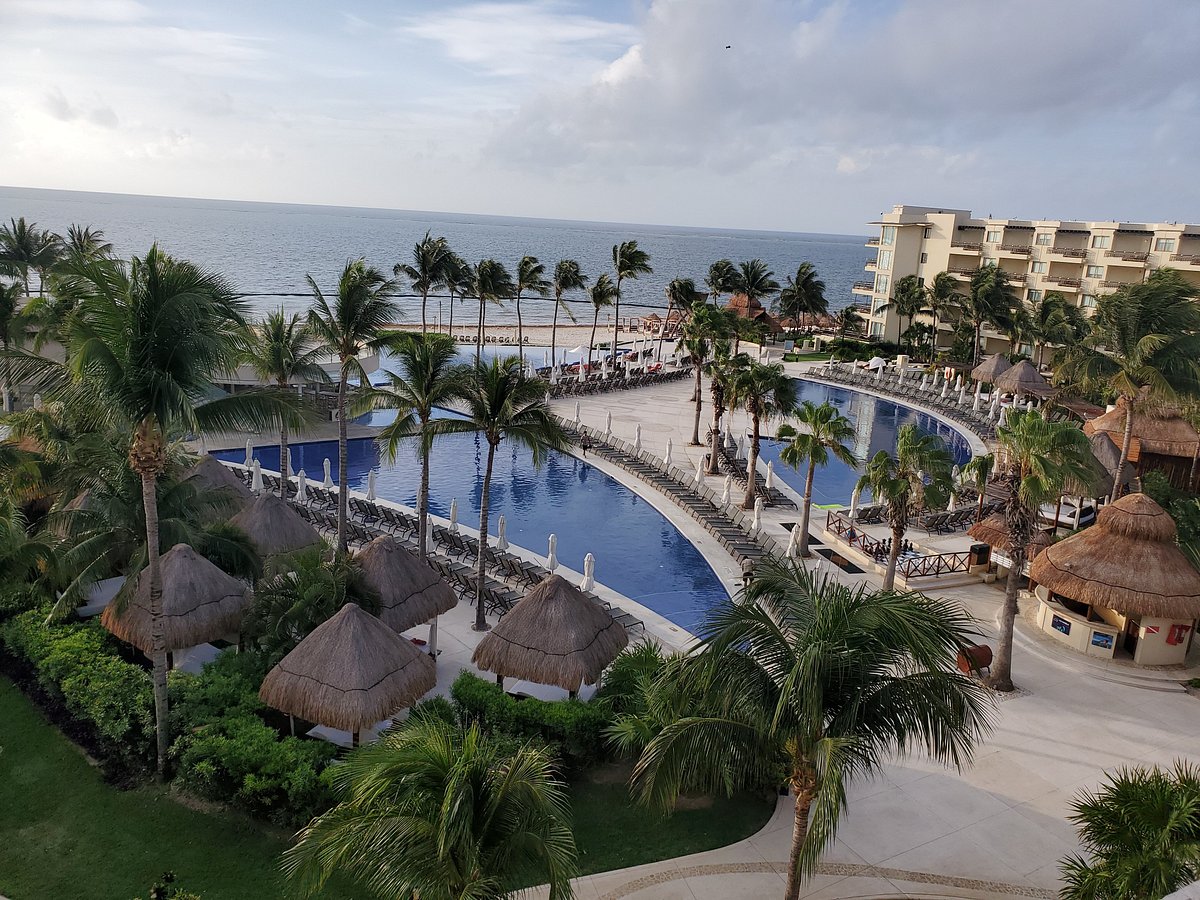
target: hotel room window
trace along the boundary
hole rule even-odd
[[[1048,263],[1044,261],[1036,261],[1031,264],[1031,272],[1037,274],[1045,274],[1048,270]]]
[[[1035,241],[1035,245],[1040,246],[1051,246],[1053,243],[1054,235],[1048,232],[1046,233],[1041,233],[1036,235]]]
[[[1092,238],[1092,249],[1108,249],[1111,245],[1111,236],[1105,235],[1097,235]]]
[[[1000,243],[1002,234],[1001,230],[990,230],[986,232],[985,241],[988,243]]]
[[[886,246],[890,246],[895,243],[896,231],[897,230],[895,226],[883,226],[882,230],[881,243]]]
[[[1155,252],[1174,252],[1176,244],[1175,239],[1161,238],[1155,240]]]
[[[884,274],[877,274],[875,284],[875,292],[886,295],[888,291],[890,283],[889,277]]]
[[[1086,277],[1091,278],[1103,278],[1104,274],[1104,266],[1100,265],[1088,265],[1086,271]]]
[[[891,268],[892,264],[892,250],[879,250],[877,256],[877,268],[887,270]]]

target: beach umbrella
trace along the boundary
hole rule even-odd
[[[695,475],[695,484],[698,489],[704,482],[704,460],[702,456],[701,458],[697,460],[697,465]]]
[[[957,507],[957,498],[955,493],[951,492],[949,496],[946,511],[951,512],[955,511]]]
[[[875,383],[879,383],[883,372],[883,370],[881,367],[875,369],[874,379]]]
[[[401,632],[430,621],[454,608],[457,603],[457,595],[447,582],[424,560],[389,535],[380,535],[365,545],[354,557],[367,587],[379,597],[380,607],[379,618],[394,631]]]
[[[921,379],[920,386],[920,391],[926,391],[928,386],[928,374],[923,374]]]
[[[305,472],[302,468],[297,475],[297,489],[295,497],[296,501],[302,504],[307,503],[307,480]]]
[[[791,559],[795,558],[798,552],[800,541],[800,527],[799,523],[795,523],[790,531],[789,540],[785,552],[786,558]]]
[[[593,591],[595,586],[594,574],[595,568],[595,556],[589,551],[584,558],[584,564],[583,568],[584,576],[580,586],[580,590],[586,592]]]
[[[35,393],[33,396],[33,408],[36,410],[40,410],[43,404],[42,397],[41,393]],[[201,434],[201,440],[203,443],[203,437]]]
[[[367,489],[366,496],[368,501],[376,501],[376,473],[374,469],[370,469],[368,474]]]
[[[738,444],[737,457],[740,458],[746,456],[746,439],[744,434],[739,437]]]
[[[940,395],[942,399],[946,399],[948,394],[949,381],[942,381],[942,385]]]
[[[246,449],[244,465],[248,467],[252,464],[253,458],[253,444],[251,440],[247,440],[246,445]]]
[[[206,441],[203,433],[199,435],[200,452],[201,456],[209,454],[206,445]]]
[[[641,424],[637,423],[635,426],[634,440],[633,445],[635,452],[640,452],[641,448]]]
[[[498,519],[497,526],[497,533],[496,550],[502,552],[508,550],[509,544],[506,534],[507,524],[505,515],[501,514]]]
[[[252,468],[251,491],[256,494],[261,494],[265,491],[262,475],[260,462],[255,458]]]
[[[765,485],[768,491],[774,488],[774,472],[773,461],[768,461],[766,468],[766,472]]]
[[[574,422],[577,428],[580,424],[581,420],[581,408],[580,401],[576,400],[574,406]]]
[[[963,378],[961,373],[958,373],[955,379],[954,386],[956,390],[962,388],[964,383]]]
[[[988,357],[972,370],[971,377],[980,383],[990,383],[994,384],[999,376],[1011,368],[1012,364],[1001,354],[995,354]]]
[[[873,370],[882,370],[886,365],[886,360],[879,356],[874,356],[867,362],[867,368]]]
[[[434,523],[433,518],[429,515],[426,519],[426,544],[427,548],[432,548],[435,546]]]
[[[721,499],[722,506],[727,505],[730,501],[732,486],[732,476],[727,474],[725,477]]]
[[[1032,411],[1035,405],[1034,401],[1031,397],[1027,402],[1025,407],[1026,411]]]
[[[261,556],[268,556],[287,553],[321,543],[320,534],[288,504],[272,493],[263,493],[229,520],[248,535],[252,543]]]
[[[673,444],[672,440],[669,436],[667,439],[665,454],[663,460],[665,466],[669,467],[671,463],[672,457]]]
[[[975,397],[979,398],[981,395],[983,383],[982,381],[976,381],[974,392]]]
[[[966,394],[966,390],[965,386],[960,384],[958,390],[958,404],[961,406],[965,404]]]
[[[557,385],[559,381],[559,367],[555,365],[551,367],[550,376],[550,383],[553,385]]]
[[[988,415],[988,419],[994,421],[997,417],[997,405],[993,403],[989,408]]]
[[[861,488],[856,485],[851,495],[850,508],[850,513],[849,513],[851,521],[854,521],[856,517],[860,501],[861,493]]]
[[[607,436],[612,436],[612,415],[611,411],[606,411],[605,434]]]
[[[761,531],[761,517],[763,505],[761,497],[756,497],[754,504],[753,511],[751,528],[752,532],[756,534]]]
[[[449,510],[449,531],[452,533],[458,533],[459,529],[458,522],[458,502],[456,498],[452,498]]]
[[[738,448],[736,442],[733,436],[732,427],[730,424],[726,429],[725,434],[725,446],[730,451],[734,451]]]
[[[558,566],[558,562],[556,554],[557,544],[558,539],[556,533],[550,533],[548,541],[548,552],[546,568],[550,572],[554,572]]]
[[[1008,407],[1002,406],[1000,410],[998,423],[998,427],[1005,427],[1007,422]]]
[[[327,489],[333,489],[335,486],[331,473],[331,461],[327,456],[324,460],[324,487]]]
[[[981,399],[980,394],[976,393],[973,400],[972,405],[972,411],[978,413],[980,409],[981,405]]]
[[[1023,360],[1009,368],[995,378],[993,382],[998,391],[1019,395],[1038,392],[1046,387],[1047,381],[1028,360]]]
[[[609,368],[608,357],[606,354],[601,360],[601,377],[603,380],[607,380],[609,376]]]

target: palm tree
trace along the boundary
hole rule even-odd
[[[914,513],[922,508],[939,508],[945,503],[952,486],[952,458],[937,435],[922,433],[914,423],[899,428],[894,456],[881,449],[869,462],[856,487],[868,490],[876,502],[883,503],[887,509],[887,517],[891,530],[891,545],[883,586],[884,590],[894,589],[897,561],[907,527]]]
[[[619,357],[619,334],[621,290],[624,279],[635,280],[643,274],[651,274],[653,270],[649,263],[649,253],[639,249],[636,239],[612,246],[612,258],[616,280],[615,286],[616,292],[615,299],[613,341],[611,349],[614,356],[614,363]]]
[[[972,326],[974,335],[972,362],[978,364],[981,349],[981,334],[983,325],[997,323],[1019,303],[1009,283],[1006,272],[993,264],[980,268],[971,278],[968,293],[961,298],[960,312]]]
[[[691,441],[692,446],[700,446],[699,426],[702,407],[702,375],[705,363],[715,342],[728,339],[730,318],[723,309],[701,302],[692,304],[692,313],[681,329],[680,343],[692,357],[695,378],[693,400],[695,406],[693,434]],[[693,286],[690,280],[684,279],[686,290]]]
[[[550,363],[552,368],[557,365],[556,348],[556,340],[557,322],[560,309],[566,312],[571,321],[575,322],[575,317],[563,299],[565,293],[586,288],[587,279],[581,270],[579,263],[575,260],[563,259],[558,262],[555,269],[552,287],[555,305],[552,322],[550,350]]]
[[[906,275],[898,280],[893,287],[892,299],[881,307],[882,310],[894,311],[900,319],[907,319],[910,326],[914,318],[925,309],[926,294],[917,275]],[[901,329],[901,338],[905,329]]]
[[[962,300],[956,277],[944,271],[934,276],[933,280],[925,287],[925,309],[932,317],[933,340],[932,351],[936,357],[938,338],[938,320],[944,320],[960,309]]]
[[[611,306],[618,298],[617,289],[606,273],[602,273],[591,287],[587,290],[588,298],[593,307],[594,316],[588,350],[587,369],[589,373],[592,367],[592,360],[599,313],[601,308]]]
[[[102,230],[73,224],[69,227],[67,237],[61,248],[65,257],[83,261],[87,261],[99,258],[107,258],[113,256],[114,248],[112,243],[107,241]]]
[[[960,480],[970,485],[977,493],[977,507],[975,521],[982,521],[986,489],[992,474],[995,463],[995,457],[993,453],[974,455],[960,470]]]
[[[23,216],[18,219],[10,219],[10,225],[0,226],[0,266],[8,267],[21,278],[26,296],[30,296],[30,271],[36,272],[39,277],[39,295],[44,293],[46,273],[60,260],[62,242],[59,236],[48,230],[39,229],[35,223],[27,223]]]
[[[306,382],[328,382],[330,377],[319,363],[322,351],[315,346],[307,321],[296,313],[287,318],[281,308],[269,314],[252,332],[252,341],[246,358],[260,379],[273,384],[281,392],[287,392],[293,381]],[[286,500],[290,473],[287,424],[280,423],[280,498]]]
[[[504,359],[495,358],[489,363],[476,365],[463,390],[462,397],[469,429],[482,433],[487,442],[488,450],[484,479],[482,484],[477,569],[475,631],[486,631],[485,569],[488,543],[490,489],[496,450],[505,437],[530,450],[535,466],[541,463],[547,451],[566,449],[566,436],[551,414],[542,382],[525,376],[519,357],[511,356]]]
[[[788,276],[779,296],[779,311],[782,317],[791,317],[804,325],[804,316],[819,315],[826,313],[828,306],[824,293],[826,287],[825,282],[818,277],[816,270],[811,262],[805,261],[800,264],[794,276]]]
[[[1200,771],[1190,763],[1180,760],[1169,770],[1155,768],[1120,768],[1094,793],[1084,793],[1074,800],[1071,821],[1077,826],[1080,842],[1092,858],[1071,855],[1059,862],[1064,885],[1059,894],[1065,900],[1158,900],[1200,879]]]
[[[762,260],[758,258],[740,263],[735,277],[736,291],[746,297],[747,315],[749,317],[750,308],[755,302],[761,302],[779,291],[779,283],[773,279],[773,273]],[[748,337],[757,336],[757,324],[748,317],[739,322],[733,350],[736,355],[740,349],[740,342],[743,336]]]
[[[749,365],[749,357],[745,354],[732,356],[728,330],[723,337],[715,340],[713,358],[707,367],[710,378],[710,392],[713,411],[712,426],[709,437],[710,443],[707,475],[719,475],[719,456],[721,449],[721,421],[728,408],[730,387],[739,369]],[[725,312],[721,307],[709,307],[715,311]]]
[[[392,294],[394,286],[377,268],[367,266],[363,258],[347,262],[338,282],[337,292],[331,305],[311,275],[305,276],[314,298],[308,314],[308,327],[321,352],[336,360],[339,366],[337,407],[339,458],[339,493],[336,542],[336,551],[343,554],[347,551],[346,523],[348,515],[348,486],[347,417],[349,378],[356,377],[361,388],[368,387],[369,379],[359,357],[364,352],[377,351],[394,342],[382,329],[396,320],[400,312]]]
[[[1101,393],[1113,392],[1124,401],[1126,416],[1120,459],[1114,478],[1112,500],[1117,498],[1131,447],[1134,409],[1144,403],[1170,401],[1181,395],[1193,395],[1200,391],[1200,305],[1196,301],[1196,290],[1172,270],[1164,269],[1152,273],[1144,283],[1126,286],[1100,298],[1088,337],[1068,349],[1055,381],[1073,381]]]
[[[853,423],[828,402],[817,405],[806,399],[795,412],[795,419],[805,430],[799,430],[786,423],[778,431],[778,437],[789,442],[781,451],[780,459],[797,470],[806,462],[808,466],[805,484],[804,499],[800,529],[800,557],[809,557],[809,528],[815,467],[827,465],[831,456],[851,467],[857,466],[857,461],[852,450],[846,443],[855,440],[856,432]]]
[[[662,354],[662,347],[666,331],[670,324],[672,311],[677,308],[681,311],[687,309],[693,305],[693,299],[697,293],[694,280],[687,278],[675,278],[665,287],[665,294],[668,300],[666,315],[660,329],[656,359],[661,362]]]
[[[403,276],[408,278],[413,288],[421,295],[421,333],[427,332],[427,300],[430,292],[445,283],[446,268],[450,251],[445,237],[433,238],[428,230],[424,237],[413,246],[412,264],[398,263],[394,266],[394,277],[398,279]]]
[[[1074,423],[1048,421],[1036,410],[1012,412],[1008,417],[1006,426],[997,430],[997,475],[1010,489],[1005,505],[1005,516],[1011,565],[1006,584],[1005,602],[1001,615],[1000,640],[987,682],[996,690],[1009,691],[1013,689],[1011,674],[1013,628],[1018,609],[1017,601],[1029,548],[1040,506],[1059,500],[1067,480],[1087,485],[1093,478],[1093,457],[1088,439]]]
[[[354,751],[336,769],[334,788],[341,802],[303,828],[295,845],[284,853],[284,870],[292,886],[304,896],[316,895],[334,873],[344,874],[375,896],[429,900],[510,897],[529,884],[548,883],[550,900],[566,900],[572,896],[570,881],[577,868],[566,786],[559,780],[554,756],[547,748],[495,741],[473,726],[465,730],[425,714],[383,734],[377,742]]]
[[[0,346],[3,352],[0,356],[3,368],[0,374],[0,392],[2,396],[4,413],[12,413],[12,386],[10,350],[23,344],[29,335],[29,319],[20,307],[24,296],[22,284],[15,282],[8,285],[0,284]]]
[[[785,784],[795,796],[795,815],[785,897],[793,900],[835,838],[851,781],[876,775],[888,758],[920,746],[937,761],[960,768],[970,762],[975,744],[991,729],[992,707],[985,688],[955,670],[956,657],[971,641],[976,623],[953,603],[916,594],[871,590],[865,583],[850,587],[807,572],[800,563],[770,560],[756,570],[756,578],[740,596],[716,606],[707,621],[701,648],[674,680],[660,682],[662,693],[681,696],[679,713],[647,744],[633,772],[633,788],[642,802],[667,811],[682,791],[713,792]]]
[[[720,295],[736,291],[738,284],[738,271],[730,259],[720,259],[710,265],[705,283],[714,306],[718,303]]]
[[[525,359],[523,337],[523,325],[521,311],[521,299],[524,292],[543,297],[549,293],[550,283],[545,277],[545,266],[539,262],[536,257],[525,255],[518,263],[514,284],[515,304],[517,319],[517,334],[519,353],[523,363]]]
[[[469,295],[472,273],[471,266],[461,257],[457,253],[447,252],[443,274],[443,283],[449,295],[449,312],[447,334],[453,338],[453,328],[455,299]]]
[[[839,332],[839,339],[845,340],[847,333],[860,333],[863,327],[864,319],[855,306],[849,305],[840,310],[836,316]]]
[[[468,293],[479,300],[479,309],[475,364],[480,364],[482,347],[484,343],[486,326],[486,306],[490,303],[498,305],[506,298],[512,295],[513,285],[511,277],[504,266],[494,259],[484,259],[471,269]]]
[[[1032,301],[1028,304],[1026,326],[1028,334],[1035,347],[1035,362],[1039,368],[1043,365],[1045,348],[1049,343],[1064,346],[1071,345],[1086,334],[1088,326],[1078,307],[1071,303],[1060,292],[1050,291],[1039,300]]]
[[[782,363],[766,364],[752,362],[737,370],[727,390],[732,406],[742,406],[751,418],[751,437],[747,467],[747,484],[742,506],[745,510],[752,508],[755,504],[757,477],[756,468],[760,445],[762,423],[780,415],[788,414],[795,408],[797,387],[795,381],[785,373]]]

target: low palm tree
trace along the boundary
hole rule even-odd
[[[977,505],[975,521],[982,521],[985,501],[985,492],[993,471],[995,463],[995,457],[993,453],[975,455],[960,469],[960,480],[974,489],[977,494]]]
[[[62,253],[62,239],[51,231],[38,228],[36,223],[27,222],[24,217],[10,219],[9,225],[0,226],[0,267],[8,268],[20,277],[26,297],[31,296],[30,283],[31,272],[39,275],[39,295],[44,294],[46,274],[60,260]]]
[[[660,362],[662,358],[662,347],[666,332],[671,322],[671,317],[673,309],[685,310],[693,307],[693,300],[697,293],[695,283],[691,278],[675,278],[667,286],[664,292],[668,301],[667,311],[660,330],[656,358]]]
[[[840,310],[835,318],[838,326],[839,339],[844,340],[849,333],[860,333],[863,329],[865,320],[857,308],[852,305],[849,305]]]
[[[513,293],[513,282],[504,265],[493,259],[484,259],[471,269],[468,293],[479,301],[479,308],[476,353],[475,362],[479,365],[486,332],[486,309],[488,304],[498,305]]]
[[[497,742],[473,726],[465,730],[427,715],[415,717],[347,756],[336,769],[334,788],[340,803],[302,828],[295,845],[284,853],[283,866],[290,884],[305,897],[317,894],[333,874],[345,875],[375,896],[429,900],[511,897],[529,884],[548,883],[550,900],[566,900],[573,895],[570,882],[577,869],[567,788],[559,779],[554,755],[546,748]]]
[[[1038,300],[1028,303],[1026,326],[1027,334],[1035,349],[1034,360],[1039,368],[1043,365],[1046,347],[1051,344],[1065,347],[1073,344],[1087,333],[1088,327],[1086,320],[1078,307],[1071,303],[1059,292],[1051,291]]]
[[[897,280],[894,284],[890,301],[882,305],[880,309],[894,312],[902,320],[907,319],[910,326],[917,315],[925,310],[926,295],[920,280],[917,275],[907,275]],[[902,338],[906,329],[901,329]]]
[[[811,262],[805,261],[800,264],[794,276],[787,276],[785,285],[780,290],[778,304],[781,316],[793,318],[803,328],[805,324],[805,317],[827,313],[828,305],[824,294],[826,285],[818,276],[816,269]]]
[[[944,505],[952,488],[952,459],[939,437],[921,432],[914,423],[899,428],[894,456],[882,449],[869,460],[856,488],[869,491],[876,502],[885,504],[891,532],[891,545],[883,585],[884,590],[893,590],[899,553],[908,526],[914,514],[922,508],[935,509]]]
[[[1178,760],[1170,770],[1158,768],[1120,768],[1096,792],[1084,793],[1073,801],[1073,813],[1070,817],[1090,858],[1072,855],[1060,861],[1063,900],[1157,900],[1187,886],[1200,877],[1200,770],[1188,762]]]
[[[544,297],[549,293],[550,283],[545,277],[545,266],[535,257],[526,254],[518,263],[513,287],[517,320],[517,337],[520,357],[524,363],[525,358],[523,336],[523,325],[521,309],[521,300],[524,293]]]
[[[742,594],[717,606],[706,621],[700,649],[674,680],[660,681],[662,693],[681,697],[676,715],[649,741],[635,767],[632,784],[637,798],[656,809],[669,810],[682,791],[713,792],[785,784],[796,798],[785,897],[794,900],[835,837],[852,781],[876,775],[888,758],[920,748],[937,761],[960,768],[970,763],[974,746],[991,729],[992,707],[985,688],[955,670],[955,659],[975,634],[975,622],[953,603],[913,594],[873,590],[863,583],[853,587],[811,574],[799,563],[768,561],[756,570],[756,578]]]
[[[1001,616],[999,644],[987,682],[994,688],[1005,692],[1013,689],[1011,674],[1013,629],[1018,609],[1018,596],[1040,506],[1058,501],[1068,480],[1085,486],[1093,480],[1093,458],[1088,438],[1074,423],[1048,421],[1036,410],[1011,412],[1005,426],[997,430],[996,475],[1009,489],[1004,512],[1008,535],[1007,551],[1011,561]]]
[[[412,263],[398,263],[393,267],[394,278],[408,277],[412,287],[421,295],[421,333],[427,332],[427,301],[430,292],[445,283],[446,271],[450,251],[445,237],[433,238],[428,230],[423,238],[413,246]]]
[[[321,353],[338,362],[338,393],[337,404],[339,463],[339,493],[336,541],[336,552],[347,552],[346,524],[348,516],[348,465],[347,414],[349,403],[349,382],[352,376],[357,379],[361,389],[369,385],[368,376],[359,358],[364,352],[377,352],[393,342],[383,329],[398,318],[399,310],[392,293],[395,284],[360,258],[347,262],[339,279],[336,294],[330,303],[310,274],[306,278],[313,296],[313,304],[308,313],[308,327]]]
[[[819,405],[805,400],[793,414],[802,431],[786,424],[779,429],[778,438],[790,442],[781,450],[780,457],[783,462],[796,469],[807,463],[807,470],[800,527],[800,557],[809,557],[809,530],[814,476],[817,466],[826,466],[832,457],[851,467],[858,465],[853,450],[845,444],[856,439],[856,430],[853,423],[828,401]]]
[[[453,338],[454,311],[456,299],[467,296],[470,291],[471,275],[471,266],[461,257],[457,253],[449,252],[446,257],[443,273],[443,283],[449,295],[449,310],[447,334]]]
[[[971,278],[968,293],[960,297],[959,313],[973,328],[973,344],[972,363],[978,364],[981,350],[981,334],[983,326],[1003,321],[1020,302],[1013,291],[1005,271],[994,265],[981,267]]]
[[[592,366],[592,361],[599,315],[602,308],[612,306],[618,298],[617,289],[606,273],[602,273],[587,291],[589,301],[593,307],[593,323],[589,343],[587,361],[587,369],[590,374]]]
[[[757,477],[756,467],[760,448],[762,424],[778,416],[788,414],[795,408],[797,391],[796,382],[785,373],[782,363],[766,364],[752,362],[736,371],[728,389],[731,406],[741,406],[751,418],[751,436],[746,475],[747,485],[742,505],[744,509],[753,508],[756,499]]]
[[[738,282],[738,271],[730,259],[720,259],[710,265],[705,282],[713,306],[717,304],[722,294],[730,294],[737,290]]]
[[[465,385],[462,396],[467,421],[471,430],[481,433],[489,445],[482,487],[476,581],[476,612],[475,631],[487,631],[485,589],[488,540],[490,491],[495,455],[501,441],[507,438],[531,451],[535,466],[540,465],[548,450],[564,450],[567,444],[566,435],[553,417],[546,401],[545,389],[541,382],[524,374],[519,357],[511,356],[504,359],[495,358],[489,363],[476,365]]]
[[[924,308],[931,316],[933,333],[932,352],[936,357],[938,338],[938,322],[954,315],[960,309],[962,297],[957,278],[949,273],[944,271],[937,274],[925,288]]]
[[[550,348],[550,363],[552,368],[557,365],[556,348],[556,336],[559,311],[563,310],[574,323],[575,317],[564,301],[564,295],[570,291],[583,290],[587,285],[587,279],[576,260],[563,259],[556,264],[552,286],[555,307],[553,315]]]
[[[612,261],[616,278],[615,283],[613,343],[611,349],[615,359],[619,357],[620,302],[622,286],[625,280],[635,280],[644,274],[650,274],[654,271],[650,265],[650,256],[646,251],[639,249],[635,239],[612,246]]]
[[[1088,337],[1067,349],[1054,380],[1076,383],[1103,394],[1114,394],[1123,401],[1126,415],[1119,466],[1114,474],[1113,500],[1118,497],[1132,443],[1133,416],[1139,407],[1200,393],[1200,305],[1196,301],[1196,290],[1175,271],[1164,268],[1151,274],[1144,283],[1126,286],[1099,299]]]
[[[260,323],[252,329],[252,341],[246,357],[260,380],[273,384],[281,392],[286,392],[294,382],[329,382],[329,376],[319,362],[322,352],[315,344],[306,320],[296,313],[287,317],[281,308],[271,313]],[[280,423],[280,498],[286,500],[288,480],[290,473],[287,424]]]
[[[731,382],[736,378],[738,370],[749,365],[749,357],[744,354],[737,356],[732,355],[729,338],[727,336],[714,342],[713,358],[707,367],[710,378],[710,394],[713,411],[712,427],[709,436],[710,443],[707,475],[718,475],[720,471],[719,466],[719,457],[721,450],[721,421],[728,409]],[[713,310],[725,311],[719,307],[711,307]]]
[[[692,358],[695,381],[692,400],[694,404],[694,420],[691,444],[698,447],[701,443],[699,429],[702,407],[702,375],[706,362],[715,343],[719,341],[727,341],[731,322],[730,318],[723,309],[700,302],[692,305],[691,315],[683,325],[681,331],[680,344]],[[684,291],[691,288],[691,280],[685,280]]]
[[[3,413],[12,413],[12,384],[10,351],[24,344],[31,334],[31,321],[22,308],[22,303],[26,299],[22,285],[15,282],[7,285],[0,283],[0,347],[2,351],[0,358],[2,369],[0,373],[0,391],[3,401]]]

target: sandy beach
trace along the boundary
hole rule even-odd
[[[554,342],[557,349],[568,349],[578,346],[588,346],[592,332],[591,325],[572,324],[560,325],[557,329]],[[523,331],[526,346],[539,347],[550,347],[552,326],[544,324],[530,324],[524,326]],[[517,345],[517,327],[512,324],[499,324],[494,326],[488,325],[485,330],[486,343],[508,344]],[[475,343],[478,329],[476,325],[460,325],[456,323],[452,335],[461,343]],[[623,342],[636,340],[640,337],[657,340],[657,334],[622,328],[619,339]],[[602,323],[596,330],[595,336],[597,345],[611,341],[612,329],[611,324],[606,327]],[[393,330],[410,331],[420,331],[420,323],[399,323],[388,327]],[[426,331],[447,333],[447,328],[430,324]],[[664,348],[673,345],[673,337],[664,340]]]

